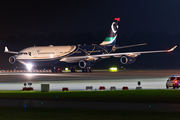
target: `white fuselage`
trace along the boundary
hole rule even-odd
[[[18,55],[16,57],[17,61],[21,62],[22,63],[27,62],[24,60],[51,60],[59,58],[69,54],[75,50],[76,48],[76,46],[55,46],[49,45],[51,46],[35,47],[29,47],[24,49],[20,51]]]

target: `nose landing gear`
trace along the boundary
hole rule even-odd
[[[72,68],[71,66],[71,73],[76,72],[77,72],[77,70],[74,65]]]

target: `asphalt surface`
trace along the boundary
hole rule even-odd
[[[174,75],[179,75],[180,70],[155,70],[153,71],[149,70],[143,71],[145,70],[139,70],[135,71],[129,71],[109,72],[105,71],[101,72],[87,73],[54,73],[56,74],[48,73],[0,73],[0,90],[22,90],[23,86],[23,83],[32,83],[35,90],[39,90],[42,83],[50,83],[50,90],[60,90],[64,87],[68,87],[71,90],[85,90],[85,86],[93,86],[93,90],[98,90],[99,86],[105,86],[107,91],[111,86],[116,86],[116,88],[120,90],[123,86],[127,86],[131,89],[135,89],[137,86],[137,82],[141,80],[141,85],[143,89],[166,89],[165,84],[169,76]],[[158,103],[137,103],[115,102],[103,102],[81,101],[71,101],[49,100],[35,100],[13,99],[0,99],[0,106],[10,106],[27,107],[25,108],[32,107],[48,107],[57,108],[55,107],[62,108],[79,108],[92,109],[127,110],[135,110],[156,111],[168,111],[166,112],[173,111],[180,112],[180,104]]]
[[[4,73],[0,73],[0,90],[20,90],[23,88],[23,84],[26,83],[32,83],[32,87],[36,90],[41,90],[41,84],[50,84],[50,90],[60,90],[64,87],[68,87],[71,90],[85,90],[86,86],[93,86],[93,90],[98,90],[99,86],[105,86],[107,90],[109,90],[111,86],[116,86],[117,89],[122,89],[123,86],[128,86],[130,90],[131,89],[135,89],[137,86],[137,82],[141,80],[141,85],[143,89],[166,89],[165,85],[167,80],[170,75],[178,75],[180,72],[180,70],[156,70],[152,71],[148,70],[145,71],[141,70],[142,71],[139,70],[135,71],[127,71],[111,72],[105,71],[101,72],[85,73],[52,73]]]

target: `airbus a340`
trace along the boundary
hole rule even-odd
[[[116,53],[112,53],[115,52],[117,48],[118,49],[132,47],[136,46],[145,45],[146,44],[139,44],[126,46],[118,47],[115,45],[117,36],[118,24],[120,20],[120,18],[115,18],[115,21],[111,24],[111,28],[109,33],[102,43],[99,45],[91,44],[93,45],[80,45],[60,46],[55,46],[51,45],[47,46],[39,46],[29,47],[22,50],[18,52],[10,51],[9,51],[7,47],[5,47],[5,51],[3,52],[17,54],[15,55],[10,57],[9,60],[10,63],[13,64],[17,61],[25,65],[30,71],[33,66],[64,66],[62,65],[79,66],[82,70],[82,72],[92,72],[92,71],[91,67],[95,64],[94,63],[106,58],[108,58],[111,56],[120,58],[120,62],[123,64],[129,64],[135,62],[137,56],[146,53],[152,53],[169,52],[173,51],[177,46],[174,46],[172,49],[168,50],[149,51],[135,52]],[[71,67],[71,72],[76,72],[76,68],[75,67]],[[61,73],[62,71],[61,67],[53,72],[58,72],[58,69]]]

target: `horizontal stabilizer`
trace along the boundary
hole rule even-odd
[[[5,52],[8,52],[9,51],[7,47],[5,47]]]
[[[5,51],[3,51],[7,53],[18,54],[18,52],[11,51],[10,52],[6,46],[5,47]]]

